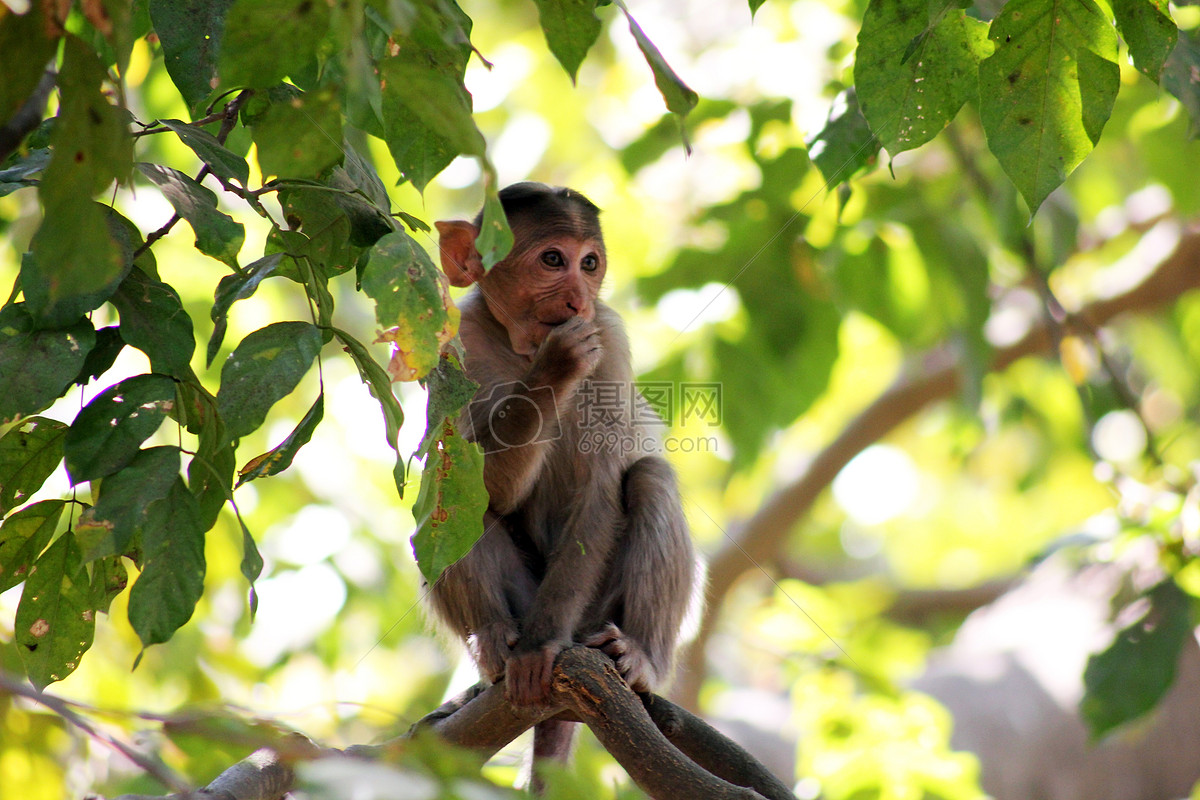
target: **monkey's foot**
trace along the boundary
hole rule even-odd
[[[493,623],[482,628],[468,638],[468,648],[472,658],[476,664],[482,678],[493,684],[505,677],[506,663],[519,638],[514,625],[505,623]]]
[[[657,682],[657,674],[650,659],[639,643],[622,632],[619,627],[609,622],[602,630],[585,639],[584,645],[598,649],[610,657],[615,663],[618,671],[635,692],[648,692]]]

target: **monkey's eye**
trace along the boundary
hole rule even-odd
[[[558,250],[548,250],[541,254],[541,261],[546,265],[552,267],[561,267],[565,265],[565,261],[563,256]]]
[[[599,260],[597,256],[593,254],[589,254],[588,256],[585,256],[581,263],[581,266],[584,271],[592,272],[599,268]]]

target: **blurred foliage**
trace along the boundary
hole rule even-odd
[[[614,305],[625,314],[644,381],[672,388],[669,448],[701,548],[719,554],[776,491],[791,486],[896,381],[919,380],[950,359],[959,380],[853,445],[832,486],[776,533],[764,562],[740,555],[746,577],[715,598],[696,676],[702,709],[802,741],[795,765],[800,797],[980,797],[977,764],[949,747],[950,719],[933,701],[902,688],[963,619],[959,608],[901,624],[887,614],[909,592],[959,589],[1014,575],[1048,549],[1079,540],[1090,558],[1151,542],[1164,580],[1114,601],[1114,644],[1091,659],[1083,708],[1097,736],[1145,713],[1166,689],[1200,594],[1200,296],[1194,291],[1090,326],[1076,315],[1091,302],[1122,296],[1194,232],[1200,199],[1196,178],[1200,7],[1152,2],[1077,5],[1065,36],[1042,51],[1047,31],[1016,24],[1039,0],[962,4],[771,0],[703,9],[674,0],[630,4],[401,2],[78,2],[57,27],[44,3],[0,4],[0,121],[11,118],[54,58],[61,80],[43,122],[0,167],[0,275],[14,290],[0,317],[0,670],[68,697],[73,717],[0,688],[0,786],[27,798],[167,790],[103,741],[125,741],[182,781],[199,786],[281,730],[300,729],[335,747],[392,737],[441,701],[451,664],[423,623],[411,517],[436,518],[420,465],[458,443],[437,433],[453,410],[453,316],[433,275],[428,220],[473,216],[504,183],[528,178],[575,186],[603,207]],[[303,775],[316,798],[355,781],[380,796],[510,797],[520,746],[484,767],[421,741],[392,765],[314,767]],[[613,764],[586,735],[573,771],[551,777],[551,796],[636,797]],[[997,367],[997,358],[1039,324],[1049,328],[1049,347]],[[1024,121],[1027,107],[1077,108],[1078,114]],[[440,565],[463,541],[453,536],[422,562]],[[506,249],[502,229],[480,245],[492,261]],[[35,647],[43,622],[55,631],[54,647]],[[413,308],[440,312],[416,328]],[[1040,79],[1039,57],[1064,80]]]

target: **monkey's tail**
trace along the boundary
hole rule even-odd
[[[547,761],[552,761],[564,764],[569,761],[573,749],[578,723],[553,719],[549,719],[534,726],[531,785],[535,795],[541,795],[544,788],[543,782],[539,774],[538,765]]]

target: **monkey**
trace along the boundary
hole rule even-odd
[[[634,388],[629,342],[620,316],[598,297],[608,262],[597,207],[578,191],[525,181],[503,188],[498,195],[515,240],[510,253],[486,273],[475,243],[483,218],[437,222],[441,266],[452,286],[476,288],[458,300],[466,375],[480,386],[460,417],[461,431],[484,449],[484,481],[489,497],[482,537],[467,555],[447,569],[431,587],[430,603],[436,616],[466,645],[484,681],[504,681],[507,700],[520,706],[547,702],[554,659],[564,648],[581,643],[607,653],[632,690],[645,693],[661,685],[669,675],[681,626],[693,595],[695,559],[673,468],[651,447],[644,447],[647,431],[634,424],[648,408]],[[549,719],[535,726],[533,758],[568,759],[577,724]],[[586,400],[606,387],[611,395],[624,395],[625,407],[589,415]]]

